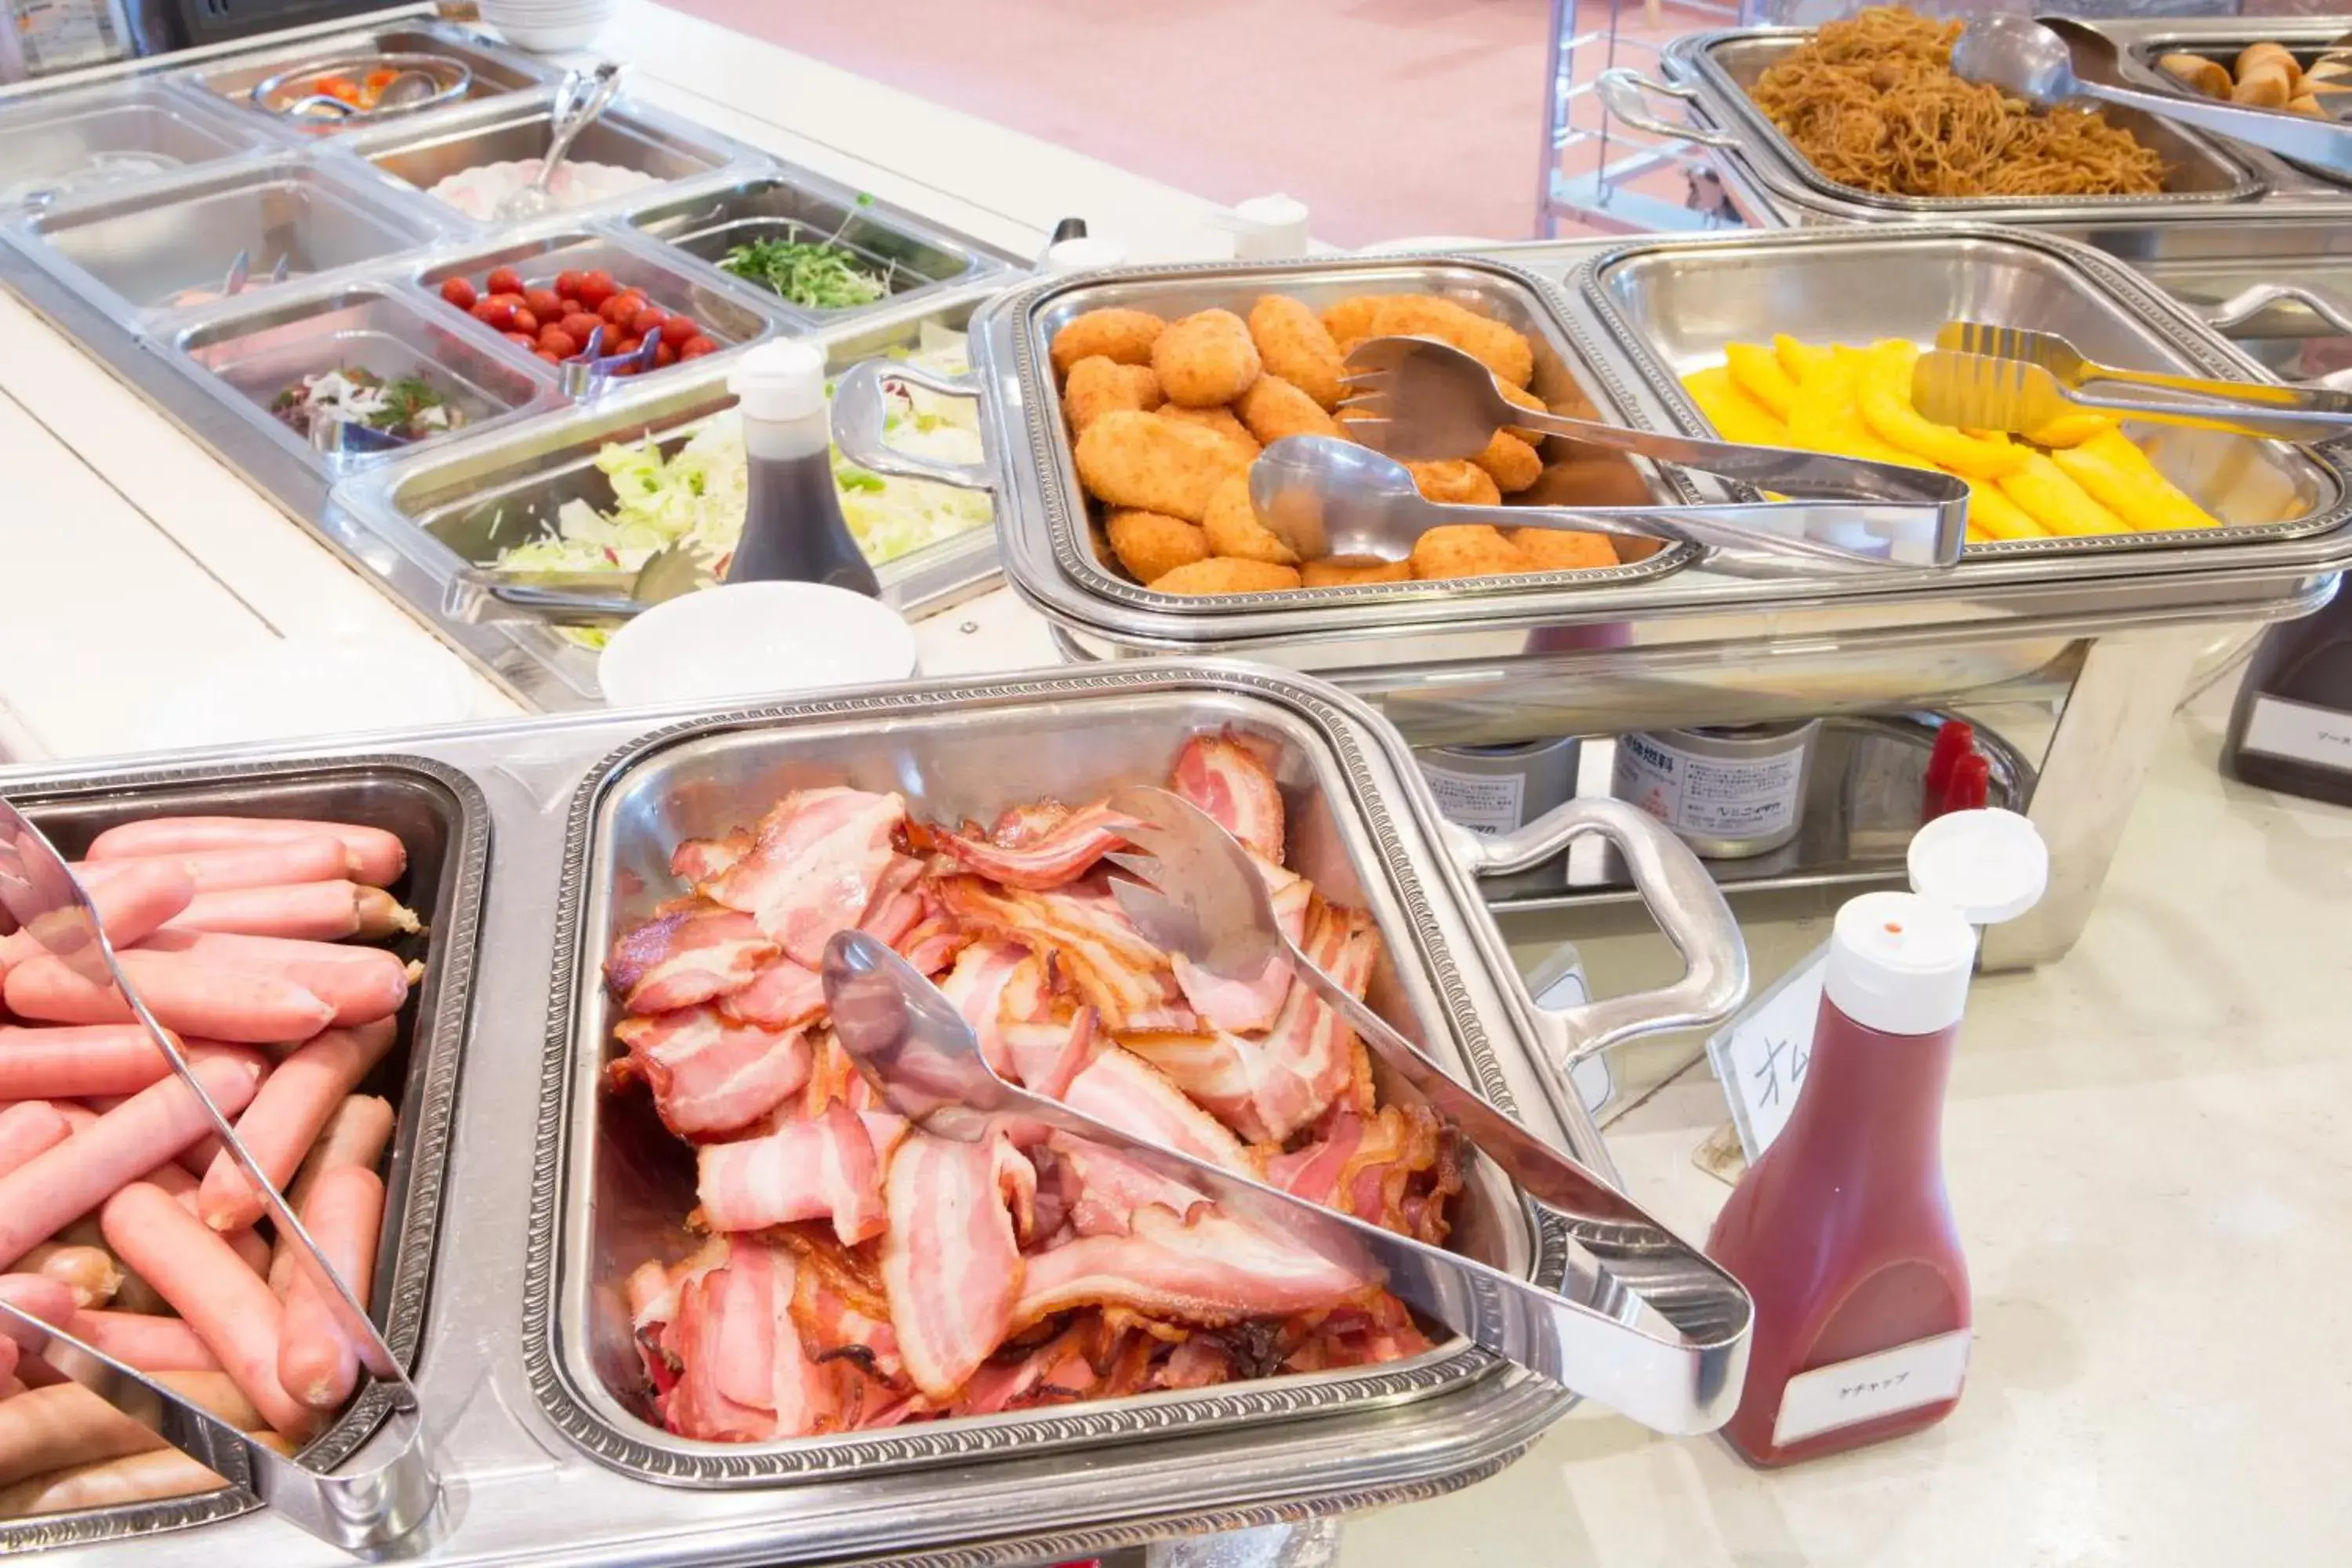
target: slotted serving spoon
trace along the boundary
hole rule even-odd
[[[436,1512],[438,1484],[415,1389],[373,1323],[293,1213],[121,968],[86,890],[46,837],[9,803],[0,800],[0,907],[82,979],[118,994],[213,1124],[215,1134],[258,1194],[278,1233],[352,1343],[373,1388],[388,1395],[388,1429],[370,1441],[371,1466],[324,1474],[275,1450],[139,1371],[97,1350],[68,1331],[0,1300],[0,1329],[60,1373],[82,1383],[115,1407],[320,1540],[353,1552],[384,1548],[418,1531]]]
[[[1496,1353],[1664,1434],[1688,1435],[1717,1429],[1734,1411],[1744,1378],[1753,1305],[1739,1283],[1587,1173],[1578,1199],[1611,1214],[1594,1230],[1635,1268],[1622,1269],[1614,1258],[1599,1270],[1572,1257],[1570,1285],[1598,1301],[1648,1284],[1655,1293],[1639,1297],[1649,1322],[1628,1322],[1478,1262],[1302,1200],[1249,1177],[1172,1151],[1005,1081],[989,1067],[971,1029],[950,1000],[886,945],[860,931],[840,931],[826,946],[822,976],[837,1038],[893,1108],[931,1133],[969,1142],[989,1136],[1000,1121],[1029,1122],[1110,1149],[1214,1202],[1227,1216],[1296,1244],[1360,1278],[1380,1282],[1405,1303]]]

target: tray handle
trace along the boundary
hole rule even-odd
[[[2276,304],[2290,303],[2304,307],[2337,332],[2352,335],[2352,305],[2327,291],[2306,285],[2265,282],[2253,284],[2202,311],[2208,324],[2223,332],[2248,321]]]
[[[1629,803],[1603,797],[1578,797],[1509,833],[1486,838],[1450,822],[1441,824],[1442,839],[1457,862],[1474,876],[1527,870],[1587,834],[1600,834],[1618,851],[1658,927],[1684,956],[1683,976],[1664,987],[1626,996],[1604,998],[1556,1013],[1537,1006],[1536,1018],[1549,1058],[1563,1068],[1607,1047],[1644,1033],[1707,1026],[1727,1017],[1747,996],[1748,975],[1743,938],[1718,886],[1696,856],[1662,823]]]
[[[1687,104],[1698,103],[1702,95],[1696,88],[1654,80],[1630,68],[1617,67],[1601,71],[1596,79],[1596,88],[1607,113],[1634,129],[1663,137],[1708,147],[1736,149],[1743,146],[1739,138],[1731,132],[1664,120],[1650,112],[1645,95],[1654,92]]]
[[[949,376],[904,362],[877,357],[854,364],[837,378],[832,402],[831,420],[833,438],[848,460],[875,473],[934,481],[962,489],[992,492],[998,488],[992,468],[988,463],[961,464],[923,458],[889,445],[886,438],[889,382],[908,383],[941,395],[979,400],[980,385],[969,377]]]

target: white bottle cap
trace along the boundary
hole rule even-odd
[[[814,345],[800,340],[776,340],[752,347],[733,367],[729,377],[729,389],[739,398],[739,411],[743,418],[776,422],[798,421],[824,414],[827,406],[824,356]]]
[[[1958,1022],[1964,1012],[1978,944],[1974,930],[1955,910],[1918,894],[1883,890],[1850,900],[1836,915],[1825,971],[1824,990],[1827,999],[1853,1022],[1892,1036],[1923,1036],[1937,1033]]]
[[[1124,264],[1129,253],[1124,242],[1105,237],[1080,236],[1053,243],[1045,249],[1039,270],[1049,275],[1060,275],[1114,268]]]
[[[1957,911],[1969,924],[1979,926],[2012,920],[2035,905],[2045,891],[2049,874],[2048,850],[2031,821],[2018,814],[1994,807],[1952,812],[1924,825],[1912,838],[1906,856],[1910,883],[1915,892]]]
[[[1212,220],[1218,226],[1233,233],[1233,249],[1236,260],[1282,259],[1304,256],[1308,250],[1308,210],[1302,202],[1278,194],[1251,198],[1236,205],[1229,213]]]

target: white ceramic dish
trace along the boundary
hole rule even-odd
[[[918,672],[918,648],[913,628],[891,608],[850,591],[813,584],[777,582],[724,585],[673,599],[641,615],[614,633],[599,660],[599,678],[608,704],[617,708],[650,707],[728,699],[782,696],[904,680]]]

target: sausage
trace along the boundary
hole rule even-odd
[[[89,1130],[48,1149],[0,1179],[0,1268],[6,1268],[40,1242],[197,1138],[212,1125],[202,1105],[187,1086],[175,1078],[154,1084],[99,1119]],[[258,1069],[247,1059],[221,1056],[194,1065],[197,1080],[226,1115],[235,1116],[249,1103],[261,1079]]]
[[[315,1408],[331,1411],[340,1406],[356,1387],[359,1362],[355,1348],[344,1333],[327,1295],[298,1263],[285,1299],[285,1318],[279,1342],[278,1368],[280,1383],[294,1396]],[[322,1174],[300,1216],[305,1229],[363,1309],[370,1300],[373,1269],[384,1205],[384,1185],[371,1169],[345,1165]]]
[[[131,946],[187,908],[195,891],[186,869],[169,861],[141,863],[105,878],[100,885],[88,889],[106,937],[118,948]],[[0,976],[16,964],[51,952],[44,938],[79,949],[87,935],[79,908],[58,910],[0,940]]]
[[[179,1319],[157,1314],[92,1309],[77,1311],[72,1318],[69,1332],[88,1344],[116,1360],[146,1373],[219,1372],[221,1363],[190,1326]]]
[[[195,895],[163,929],[331,942],[347,939],[375,940],[420,931],[418,917],[386,891],[345,879],[227,890]]]
[[[25,1255],[16,1266],[22,1272],[41,1275],[67,1287],[77,1310],[105,1307],[112,1299],[122,1282],[122,1274],[109,1253],[101,1247],[42,1243]]]
[[[319,1135],[287,1193],[287,1200],[298,1215],[306,1212],[310,1194],[327,1172],[351,1165],[375,1171],[394,1131],[395,1116],[388,1101],[373,1096],[351,1096],[339,1106]],[[268,1276],[272,1290],[283,1297],[297,1271],[290,1243],[280,1237],[275,1247]]]
[[[55,1109],[64,1117],[74,1132],[85,1131],[94,1123],[102,1111],[97,1108],[72,1100],[52,1101]]]
[[[125,1414],[79,1384],[69,1382],[34,1391],[0,1410],[0,1485],[9,1485],[32,1476],[163,1448],[166,1444],[158,1431]],[[243,1430],[261,1426],[260,1417],[233,1382],[218,1373],[172,1373],[157,1380],[223,1420]]]
[[[277,1379],[276,1363],[284,1310],[260,1277],[239,1259],[229,1245],[153,1185],[132,1182],[106,1201],[100,1221],[109,1244],[121,1259],[149,1281],[187,1322],[273,1428],[299,1440],[316,1426],[316,1414],[287,1394]]]
[[[283,843],[320,836],[334,837],[342,844],[352,879],[378,887],[390,886],[405,870],[406,850],[399,837],[386,830],[355,824],[287,818],[252,818],[231,816],[173,816],[121,825],[99,835],[89,848],[89,860],[108,861],[130,857],[190,853]]]
[[[4,1175],[70,1136],[74,1129],[66,1116],[45,1100],[30,1099],[0,1110],[0,1175]],[[0,1058],[0,1084],[5,1084],[6,1058]]]
[[[283,1190],[331,1115],[392,1046],[397,1028],[389,1019],[354,1028],[327,1031],[289,1055],[269,1076],[236,1123],[239,1139],[271,1183]],[[217,1231],[235,1231],[250,1226],[265,1213],[265,1203],[225,1149],[215,1159],[204,1179],[197,1209],[205,1223]]]
[[[0,1026],[0,1097],[27,1100],[107,1098],[132,1094],[171,1075],[169,1063],[141,1025],[135,1023],[73,1026],[33,1027]],[[261,1058],[244,1048],[199,1040],[182,1039],[175,1042],[191,1062],[226,1050],[260,1064]]]
[[[224,1237],[238,1258],[257,1277],[265,1277],[271,1257],[269,1244],[248,1226],[225,1234]]]
[[[276,1044],[309,1038],[331,1023],[335,1009],[302,987],[278,975],[223,968],[216,961],[179,953],[135,949],[118,954],[122,969],[160,1024],[177,1032],[236,1043]],[[8,1007],[22,1017],[82,1025],[134,1022],[128,1002],[111,986],[94,984],[55,957],[43,956],[20,964],[6,976],[4,993]]]
[[[333,1009],[331,1024],[346,1027],[391,1016],[406,1002],[409,985],[406,963],[395,954],[382,949],[269,937],[179,931],[157,931],[140,952],[169,954],[186,962],[199,962],[223,973],[270,977],[310,992]]]
[[[0,1489],[0,1519],[93,1509],[182,1497],[220,1489],[228,1484],[201,1463],[177,1449],[166,1447],[111,1460],[59,1470]],[[291,1453],[291,1446],[271,1433],[248,1434],[283,1453]]]
[[[17,1310],[61,1327],[72,1323],[76,1312],[70,1291],[59,1282],[37,1273],[0,1273],[0,1299]],[[26,1328],[13,1319],[0,1318],[0,1335],[21,1346],[29,1345],[37,1331]]]

